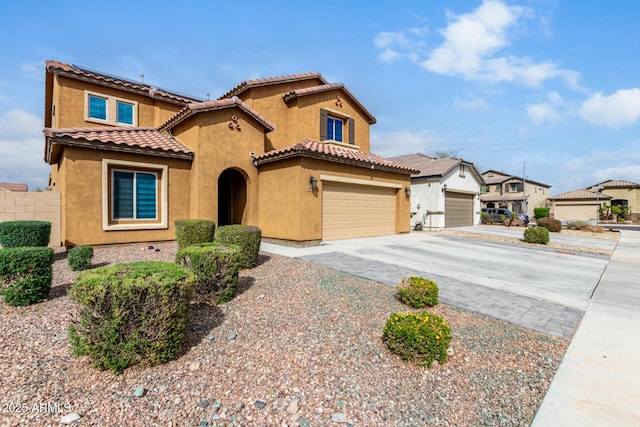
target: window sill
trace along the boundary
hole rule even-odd
[[[322,143],[331,145],[355,151],[360,151],[360,147],[356,145],[352,145],[347,143],[333,140],[323,140]]]
[[[155,223],[151,224],[148,223],[144,224],[110,224],[103,227],[103,231],[115,231],[138,230],[148,230],[167,229],[168,227],[166,223]]]

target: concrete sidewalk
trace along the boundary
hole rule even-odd
[[[592,299],[545,397],[531,425],[536,427],[551,426],[640,426],[640,232],[623,230],[620,240],[598,285]]]

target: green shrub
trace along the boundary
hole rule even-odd
[[[79,304],[77,315],[69,327],[69,337],[75,355],[88,355],[93,361],[93,366],[102,369],[110,369],[116,374],[133,365],[153,365],[172,360],[178,353],[187,330],[189,309],[193,288],[193,277],[187,270],[172,263],[160,262],[133,262],[93,269],[79,274],[68,292],[69,298]]]
[[[67,256],[67,261],[70,268],[75,271],[84,270],[90,267],[93,256],[93,250],[92,246],[74,246],[69,252]]]
[[[17,306],[23,306],[44,300],[50,294],[52,278],[52,266],[54,259],[54,252],[52,248],[44,247],[17,247],[0,250],[0,294],[4,295],[5,302],[10,305]]]
[[[538,207],[534,208],[534,217],[537,221],[537,219],[549,217],[549,208],[543,207]]]
[[[544,227],[536,226],[538,227],[531,227],[527,228],[524,232],[524,241],[528,243],[532,243],[547,244],[549,243],[549,230]]]
[[[194,244],[199,243],[212,242],[214,239],[216,226],[214,221],[201,219],[187,219],[185,220],[178,220],[174,222],[175,227],[176,237],[178,245],[178,249],[182,249]]]
[[[541,226],[546,228],[551,232],[561,232],[562,226],[561,220],[557,220],[552,218],[541,218],[537,220],[538,226]]]
[[[432,307],[438,304],[438,287],[436,283],[428,279],[417,276],[412,276],[408,278],[403,278],[402,282],[397,287],[397,296],[400,301],[415,308],[422,308],[428,306]]]
[[[390,315],[383,330],[383,339],[391,352],[398,355],[403,359],[425,366],[430,367],[433,361],[437,359],[440,364],[447,362],[447,352],[451,339],[451,329],[442,317],[428,312],[418,312],[416,313],[395,313]]]
[[[51,223],[44,221],[10,221],[0,223],[0,244],[3,248],[20,247],[45,247],[49,245],[51,227]]]
[[[240,225],[228,225],[219,227],[215,236],[215,241],[226,244],[234,244],[240,246],[242,253],[242,258],[239,266],[244,269],[254,268],[257,263],[262,236],[260,228],[254,226]]]
[[[235,295],[242,256],[240,247],[236,245],[213,242],[192,245],[180,250],[176,255],[176,263],[186,267],[192,272],[195,278],[194,297],[197,301],[204,302],[212,301],[217,304],[223,303],[232,299]]]

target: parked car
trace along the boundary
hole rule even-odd
[[[512,217],[513,213],[511,210],[504,208],[483,208],[482,210],[485,214],[483,222],[491,224],[492,223],[503,223],[504,220]],[[520,213],[516,213],[516,217],[519,223],[525,226],[527,226],[529,222],[529,218],[528,215]]]

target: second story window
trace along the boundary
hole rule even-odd
[[[329,116],[327,119],[327,139],[336,141],[341,142],[343,141],[343,127],[344,123],[341,119]]]
[[[495,191],[497,192],[501,192],[501,186],[500,184],[496,184],[495,187]]]
[[[107,120],[107,99],[105,98],[92,95],[89,95],[88,100],[89,106],[88,117],[94,119],[103,120]]]
[[[133,104],[120,101],[117,101],[117,123],[122,124],[133,125],[133,118],[134,106]]]
[[[509,183],[509,192],[522,192],[521,183]]]

